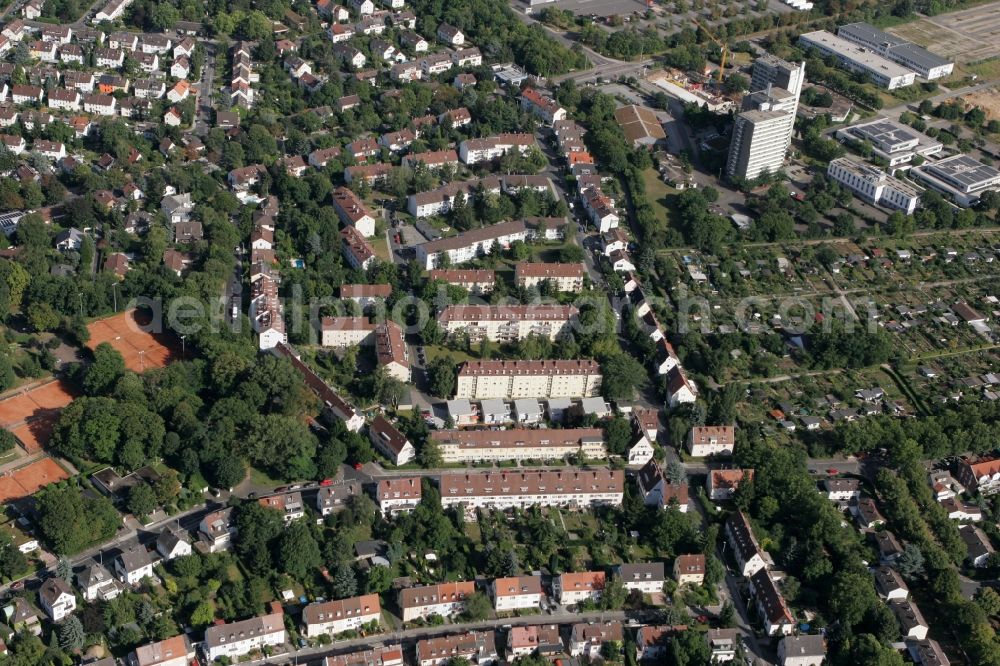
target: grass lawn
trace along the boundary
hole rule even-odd
[[[642,171],[642,176],[647,197],[656,212],[658,217],[662,216],[669,224],[670,220],[670,209],[667,198],[678,195],[679,191],[663,182],[657,170],[650,168]]]
[[[442,346],[432,345],[427,345],[425,349],[427,363],[429,364],[439,357],[444,356],[450,358],[452,362],[458,364],[466,361],[475,360],[478,356],[464,352],[451,350]]]
[[[392,263],[392,258],[384,235],[377,235],[370,240],[372,247],[379,258],[388,263]]]
[[[250,473],[250,480],[255,486],[276,487],[284,484],[285,481],[273,479],[261,470],[255,468],[251,468]]]
[[[478,522],[465,522],[465,532],[470,541],[474,543],[480,543],[482,540],[482,533]]]
[[[981,79],[993,80],[1000,79],[1000,58],[992,58],[977,63],[964,65],[962,68],[965,72],[977,75]]]

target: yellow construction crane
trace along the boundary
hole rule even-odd
[[[717,82],[721,85],[725,66],[728,54],[728,45],[719,40],[703,25],[695,19],[691,20],[707,35],[709,39],[719,47],[721,51],[720,65]]]

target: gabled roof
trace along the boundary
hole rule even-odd
[[[138,546],[132,546],[122,551],[118,557],[127,572],[134,572],[152,564],[152,561],[148,552],[144,547]]]

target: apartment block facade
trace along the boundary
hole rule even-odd
[[[446,508],[460,505],[464,506],[466,519],[473,519],[477,509],[503,510],[536,506],[555,506],[571,509],[582,509],[601,505],[620,506],[624,491],[624,472],[620,470],[596,469],[574,469],[567,471],[480,472],[442,474],[439,480],[442,505]]]
[[[561,459],[573,455],[581,455],[587,459],[602,459],[607,457],[604,435],[600,428],[577,428],[570,429],[460,430],[456,429],[431,431],[431,438],[437,445],[444,463],[466,463]]]
[[[568,331],[572,322],[576,320],[579,313],[576,307],[563,305],[527,305],[493,306],[454,305],[445,307],[437,318],[438,323],[448,335],[462,332],[467,333],[473,342],[477,342],[485,338],[494,342],[515,342],[530,335],[537,335],[555,340]]]
[[[562,398],[593,397],[600,394],[602,376],[600,366],[595,360],[538,360],[534,361],[468,361],[460,367],[457,377],[456,397],[474,400],[491,399],[546,398]]]

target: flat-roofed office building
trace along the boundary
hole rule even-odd
[[[875,84],[890,90],[912,85],[917,77],[915,72],[876,53],[829,32],[821,30],[803,34],[799,38],[799,47],[817,49],[823,56],[836,58],[847,70],[866,74]]]
[[[870,49],[886,58],[915,72],[924,79],[933,80],[953,74],[954,63],[896,35],[882,31],[867,23],[858,22],[841,26],[837,32],[838,36],[857,45]]]
[[[941,193],[950,198],[958,205],[968,207],[976,204],[984,191],[1000,189],[1000,171],[990,166],[984,164],[965,154],[959,154],[935,162],[931,162],[911,169],[912,176],[922,184]]]
[[[941,153],[943,146],[940,142],[898,122],[881,117],[837,130],[836,137],[841,140],[866,141],[872,146],[873,153],[887,162],[890,167],[908,164],[918,155],[926,158]]]

